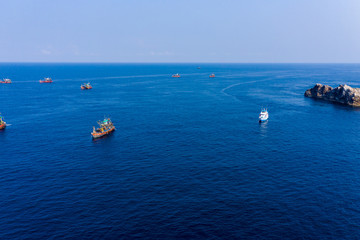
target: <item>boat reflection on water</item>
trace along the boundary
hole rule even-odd
[[[260,131],[259,132],[261,137],[267,137],[267,133],[268,129],[267,131],[268,125],[268,121],[264,121],[266,122],[261,122],[261,124],[259,124],[260,128]]]

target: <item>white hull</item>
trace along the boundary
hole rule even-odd
[[[266,109],[263,109],[260,113],[259,118],[259,122],[264,122],[268,120],[269,115]]]

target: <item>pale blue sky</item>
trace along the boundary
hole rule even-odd
[[[269,63],[284,62],[345,62],[360,62],[360,0],[250,0],[246,1],[226,0],[130,0],[126,1],[116,0],[2,0],[0,4],[0,62],[240,62],[265,62]]]

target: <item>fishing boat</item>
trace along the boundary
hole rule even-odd
[[[92,89],[92,85],[91,87],[90,83],[85,83],[81,85],[81,89],[84,90]]]
[[[215,78],[215,74],[212,74],[208,77],[211,78]]]
[[[176,78],[180,78],[180,76],[177,72],[177,74],[173,74],[172,77]]]
[[[262,108],[260,113],[259,116],[259,122],[263,122],[267,121],[269,116],[268,112],[266,108]]]
[[[2,117],[0,113],[0,130],[7,128],[6,127],[6,122],[5,122],[3,117]]]
[[[7,84],[8,84],[12,83],[11,79],[2,79],[4,80],[0,81],[0,83]]]
[[[99,124],[99,128],[95,129],[95,127],[93,127],[93,131],[91,134],[93,138],[94,139],[102,137],[106,135],[107,135],[115,130],[115,127],[110,119],[111,118],[105,118],[104,120],[96,122]]]
[[[53,82],[51,78],[44,78],[43,80],[39,80],[40,83],[52,83]]]

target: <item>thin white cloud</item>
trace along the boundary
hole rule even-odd
[[[150,51],[149,54],[153,56],[167,56],[174,55],[173,53],[168,51],[158,52]]]
[[[43,55],[51,55],[52,53],[50,50],[46,49],[42,49],[41,52]]]
[[[79,49],[77,45],[72,44],[70,47],[73,54],[73,55],[78,56],[80,55],[80,53]]]

